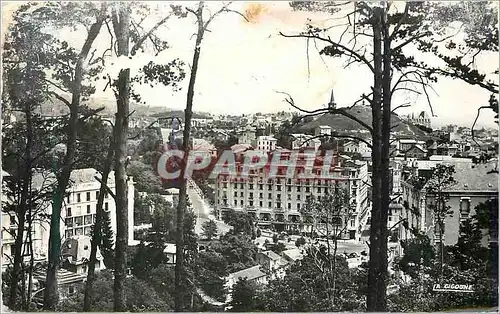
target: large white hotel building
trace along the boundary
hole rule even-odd
[[[270,171],[269,164],[258,169],[248,171],[248,176],[244,177],[238,175],[243,168],[242,163],[244,156],[240,153],[236,158],[236,172],[232,174],[219,174],[215,184],[216,198],[216,210],[221,220],[229,210],[244,211],[251,215],[261,228],[274,226],[277,231],[294,230],[301,232],[310,232],[314,224],[321,225],[321,221],[315,221],[313,215],[309,215],[304,211],[307,200],[310,196],[319,197],[333,190],[335,184],[348,190],[350,197],[350,205],[353,211],[353,215],[342,217],[342,229],[346,227],[341,238],[360,240],[363,227],[369,215],[370,202],[367,183],[369,179],[367,162],[350,159],[344,156],[333,156],[330,168],[330,175],[326,178],[322,178],[320,174],[323,168],[323,157],[309,154],[300,154],[295,165],[295,175],[292,179],[287,174],[288,166],[280,166],[276,172]],[[290,161],[293,152],[289,150],[276,150],[269,154],[269,160],[276,154],[280,154],[280,159],[284,164]],[[312,170],[316,177],[297,179],[311,163],[308,158],[314,159]]]

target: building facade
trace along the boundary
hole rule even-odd
[[[92,227],[96,218],[96,207],[101,183],[96,178],[101,176],[94,168],[72,170],[70,178],[70,185],[64,198],[61,210],[61,222],[60,227],[61,243],[75,236],[90,236]],[[36,259],[47,260],[50,231],[50,222],[47,218],[33,223],[33,252]],[[2,225],[8,228],[9,232],[2,231],[2,241],[3,261],[9,261],[14,251],[14,239],[12,235],[16,230],[14,213],[2,212]],[[128,204],[127,208],[128,216],[128,241],[132,244],[134,235],[134,182],[130,176],[128,182]],[[114,198],[107,192],[104,199],[104,206],[105,214],[110,216],[111,226],[115,241],[116,235],[116,207]],[[44,172],[33,174],[33,188],[38,190],[45,189],[53,183],[55,179],[52,173]],[[108,180],[108,186],[111,191],[115,192],[114,172],[110,172]],[[44,205],[42,211],[49,215],[52,214],[52,206],[51,202]],[[9,264],[4,262],[4,266]]]
[[[491,200],[498,202],[498,173],[494,170],[495,166],[493,163],[477,164],[460,163],[455,165],[455,172],[453,176],[456,183],[446,188],[443,192],[448,194],[449,198],[447,204],[451,210],[451,214],[445,217],[444,224],[443,242],[447,245],[452,245],[456,244],[460,235],[460,227],[464,220],[472,217],[475,213],[475,207],[481,203]],[[433,203],[433,195],[425,195],[426,208],[425,217],[425,229],[427,234],[435,243],[439,243],[439,231],[437,227],[435,214],[429,208],[428,204]]]
[[[368,181],[368,168],[366,162],[347,160],[335,157],[330,167],[331,178],[325,179],[320,178],[321,165],[314,167],[313,172],[317,174],[317,178],[307,179],[298,179],[296,175],[292,178],[287,175],[287,167],[281,167],[275,175],[271,173],[268,166],[250,171],[248,177],[244,178],[236,174],[220,174],[215,184],[216,198],[216,210],[219,215],[219,219],[223,218],[226,212],[233,210],[248,212],[262,228],[274,228],[278,231],[291,230],[301,232],[311,232],[314,226],[321,226],[322,222],[316,220],[312,215],[304,211],[308,198],[312,197],[320,197],[331,192],[336,184],[349,191],[352,214],[349,218],[342,217],[341,225],[346,227],[342,237],[346,239],[360,239],[362,229],[363,219],[366,220],[369,206],[368,189],[366,182]],[[307,157],[303,155],[298,159],[294,174],[299,175],[304,172]],[[285,162],[289,161],[290,154],[282,154],[281,159]],[[241,169],[241,165],[237,162],[236,170]]]
[[[271,136],[259,136],[257,140],[257,150],[262,151],[260,152],[268,153],[275,150],[276,148],[277,143],[277,139]]]

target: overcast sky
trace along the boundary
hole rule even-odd
[[[366,68],[353,66],[343,70],[341,61],[326,57],[321,58],[313,43],[309,44],[309,72],[308,76],[306,40],[279,37],[279,31],[290,34],[303,30],[307,17],[322,25],[333,25],[332,16],[307,12],[292,12],[286,1],[258,3],[235,2],[230,7],[246,14],[251,18],[249,23],[236,14],[228,13],[219,15],[213,22],[203,42],[198,75],[195,89],[194,110],[215,113],[226,113],[237,114],[257,112],[270,112],[293,109],[283,101],[284,96],[275,91],[289,92],[299,106],[309,109],[317,108],[328,102],[330,91],[334,90],[335,99],[339,106],[348,106],[364,92],[369,94],[372,77]],[[434,87],[438,95],[430,92],[435,115],[439,116],[433,120],[433,125],[452,123],[471,125],[479,106],[484,105],[490,95],[480,88],[448,79],[441,79]],[[191,36],[196,31],[192,17],[184,19],[172,19],[161,30],[161,36],[169,41],[171,48],[160,55],[155,61],[168,61],[177,56],[187,63],[191,63],[194,40]],[[147,105],[181,109],[185,106],[188,78],[182,84],[185,88],[175,93],[168,87],[137,87]],[[399,114],[424,110],[430,112],[425,95],[407,94],[401,93],[394,98],[394,105],[410,101],[412,108],[399,110]],[[498,69],[498,56],[490,56],[479,60],[478,68]],[[67,31],[60,34],[80,47],[83,36],[76,36],[73,32]],[[152,59],[150,55],[138,55],[131,61],[133,66],[138,66]],[[479,122],[483,125],[493,125],[493,114],[485,112]],[[105,31],[99,38],[99,44],[102,48],[110,41]],[[337,39],[344,28],[332,29],[332,39]],[[100,88],[97,96],[113,99],[110,91],[103,93]],[[214,11],[220,7],[220,3],[208,3]],[[115,63],[114,72],[127,61]],[[196,3],[190,2],[191,7]],[[154,23],[153,16],[150,23]]]

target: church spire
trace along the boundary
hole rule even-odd
[[[335,109],[336,105],[334,99],[333,89],[332,88],[330,99],[328,106],[328,108],[332,108]]]

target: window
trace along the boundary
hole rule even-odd
[[[91,215],[93,216],[93,220],[92,218],[94,225],[96,221],[96,214]]]
[[[16,221],[15,216],[10,216],[10,224],[11,226],[16,225]]]
[[[13,258],[15,255],[15,245],[11,245],[10,248],[10,253]]]
[[[108,191],[106,191],[105,194],[105,199],[108,199],[109,195]]]
[[[310,192],[310,190],[309,186],[307,186],[305,192],[308,193]]]
[[[272,206],[272,202],[268,202],[268,207],[271,208]]]
[[[270,198],[272,198],[272,193],[268,193],[268,198],[272,199]]]
[[[262,199],[263,197],[263,193],[259,193],[259,198]]]
[[[253,197],[253,192],[250,192],[249,194],[249,198],[252,199]]]
[[[277,208],[281,208],[281,203],[279,202],[275,203],[277,204]]]
[[[288,186],[287,189],[288,192],[291,192],[291,186]]]
[[[301,206],[301,204],[299,203],[297,203],[297,210],[300,210]]]
[[[244,197],[244,192],[241,192],[240,195],[242,197]]]
[[[95,192],[96,200],[99,198],[99,191],[97,191]]]
[[[300,192],[301,190],[300,186],[297,186],[297,192]]]
[[[249,189],[253,189],[253,184],[249,184]]]
[[[83,228],[76,228],[75,231],[75,235],[78,236],[83,234]]]
[[[281,185],[277,186],[277,191],[281,191],[281,186],[279,186]]]
[[[86,215],[85,218],[85,225],[91,225],[92,223],[92,215]]]
[[[237,192],[235,190],[234,195],[234,197],[237,197]]]
[[[91,211],[91,205],[87,205],[87,213],[88,215]]]
[[[244,184],[242,182],[240,185],[241,190],[242,189],[244,189]]]
[[[71,207],[69,207],[65,210],[67,211],[67,215],[65,216],[70,217],[72,216],[72,214]]]
[[[86,201],[90,201],[91,195],[91,193],[90,192],[86,192]]]
[[[84,233],[86,236],[90,236],[91,234],[91,227],[85,227],[84,229]]]
[[[73,225],[73,218],[67,218],[66,217],[65,222],[66,227],[72,227]]]
[[[253,205],[253,201],[249,201],[249,206],[253,207],[254,203]]]
[[[460,201],[460,220],[465,220],[469,218],[470,208],[470,198],[462,198]]]
[[[263,202],[261,201],[259,201],[259,207],[262,207],[263,206]]]
[[[301,199],[300,195],[297,195],[297,200],[300,200]]]
[[[69,229],[67,230],[66,230],[65,234],[66,238],[69,238],[73,236],[73,229]]]
[[[81,216],[77,217],[75,217],[74,221],[76,226],[81,226],[83,223],[83,217]]]
[[[69,286],[68,290],[69,294],[74,294],[75,292],[74,286],[70,285],[72,286]]]
[[[392,221],[392,216],[389,216],[388,219],[390,221]]]
[[[244,202],[243,200],[240,200],[240,205],[243,206]]]
[[[317,193],[321,193],[321,187],[318,187],[317,189]]]
[[[237,200],[234,200],[234,206],[237,206]]]
[[[77,193],[77,202],[81,202],[81,194],[79,193]]]
[[[263,184],[259,184],[259,189],[262,190],[263,190]]]
[[[68,194],[67,197],[67,203],[70,203],[70,194]]]
[[[107,201],[105,204],[105,211],[109,211],[109,205]]]
[[[288,210],[292,209],[291,208],[291,203],[288,203],[287,206]]]

